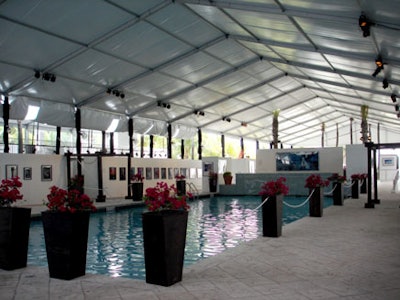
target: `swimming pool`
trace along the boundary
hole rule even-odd
[[[242,196],[238,197],[216,197],[191,201],[190,207],[185,254],[185,267],[200,260],[222,252],[228,248],[234,247],[239,244],[256,238],[262,235],[262,227],[261,210],[252,210],[260,204],[260,196]],[[145,280],[144,255],[143,250],[141,214],[145,210],[142,206],[118,211],[102,212],[91,214],[89,232],[88,251],[86,273],[102,274],[114,277],[125,277]],[[43,229],[41,221],[32,221],[30,231],[28,261],[29,265],[47,266]],[[308,215],[308,204],[296,209],[283,205],[283,223],[287,224]],[[301,204],[307,198],[286,196],[284,200],[293,205]],[[324,198],[324,207],[332,205],[332,198]]]

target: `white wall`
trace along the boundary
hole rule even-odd
[[[353,174],[357,174],[368,173],[368,159],[367,152],[368,154],[367,148],[363,145],[365,144],[359,144],[353,145],[355,144],[351,145],[346,145],[346,175],[348,179],[351,178],[352,173]]]
[[[51,186],[55,185],[65,189],[67,188],[67,158],[63,155],[49,155],[27,154],[0,153],[0,180],[5,178],[7,166],[17,166],[18,174],[22,182],[21,192],[23,195],[23,202],[20,202],[21,205],[42,205],[45,200]],[[175,178],[169,179],[161,179],[161,168],[166,168],[168,177],[168,169],[172,170],[186,168],[187,172],[186,181],[194,184],[201,193],[202,189],[202,162],[197,160],[156,159],[144,158],[131,158],[131,167],[136,167],[151,168],[154,174],[154,167],[160,168],[160,179],[144,180],[144,188],[153,186],[159,181],[164,181],[170,184],[175,183]],[[128,182],[129,178],[128,161],[128,157],[124,156],[104,156],[102,159],[102,169],[104,193],[107,198],[123,198],[128,195]],[[82,172],[85,178],[85,192],[93,199],[97,198],[98,192],[97,157],[87,156],[83,156],[82,161]],[[48,181],[43,181],[41,177],[41,166],[51,166],[52,170],[52,179]],[[26,167],[32,168],[32,180],[24,180],[23,176],[23,172]],[[110,180],[109,173],[109,167],[117,167],[117,173],[116,180]],[[74,157],[71,161],[72,169],[71,176],[77,173],[77,161]],[[125,168],[126,176],[125,180],[120,180],[119,168]]]
[[[326,172],[343,174],[343,148],[339,147],[331,147],[327,148],[312,148],[290,149],[275,149],[259,150],[257,151],[256,166],[256,173],[276,173],[276,153],[295,152],[311,152],[318,151],[319,155],[319,172],[323,173]],[[304,171],[289,171],[295,173],[304,173]]]

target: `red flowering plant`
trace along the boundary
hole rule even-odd
[[[321,176],[316,174],[312,174],[306,178],[306,182],[305,187],[307,188],[311,188],[311,189],[319,187],[325,187],[329,185],[329,180],[323,180]]]
[[[74,213],[80,211],[86,211],[90,210],[92,211],[96,211],[96,208],[93,203],[90,199],[88,195],[80,193],[79,191],[74,189],[68,191],[55,186],[50,187],[50,192],[47,196],[48,202],[44,204],[47,206],[49,210],[54,211],[67,212]]]
[[[146,189],[144,197],[144,201],[149,211],[174,210],[189,210],[190,207],[187,203],[187,198],[192,196],[189,192],[184,195],[178,196],[177,189],[173,184],[169,185],[165,182],[157,182],[156,187],[151,187]]]
[[[286,180],[287,179],[283,177],[279,177],[276,181],[271,181],[265,182],[261,187],[261,191],[259,192],[259,196],[260,195],[274,196],[282,194],[283,195],[287,195],[289,191],[289,187],[285,184]]]
[[[0,188],[0,207],[10,207],[12,203],[13,205],[17,200],[21,200],[23,197],[19,190],[22,186],[22,184],[18,176],[17,176],[10,179],[4,179],[1,181]]]
[[[186,177],[185,176],[181,174],[177,174],[175,177],[176,180],[184,180]]]
[[[342,176],[337,173],[333,173],[329,178],[328,176],[328,180],[340,183],[342,183],[346,181],[346,177],[344,176]]]
[[[134,182],[143,182],[144,178],[141,174],[142,173],[137,173],[131,177],[131,180]]]
[[[367,174],[363,173],[359,174],[353,174],[351,175],[351,179],[356,179],[360,180],[365,179],[367,178]]]

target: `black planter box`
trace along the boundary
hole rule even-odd
[[[354,199],[358,199],[359,197],[359,180],[357,179],[352,179],[352,189],[351,187],[352,194],[352,198]]]
[[[333,205],[342,206],[344,201],[343,202],[344,198],[343,187],[342,183],[338,182],[334,182],[333,185],[334,188],[333,193]]]
[[[143,195],[143,182],[135,182],[131,183],[131,189],[132,199],[135,201],[142,201]]]
[[[11,270],[26,267],[27,263],[27,259],[29,236],[29,232],[31,216],[31,208],[7,207],[0,207],[0,268],[6,270]]]
[[[366,194],[367,192],[367,180],[369,179],[365,178],[363,179],[362,180],[360,188],[360,193],[362,194]]]
[[[186,194],[186,181],[184,180],[176,180],[176,184],[177,192],[178,196],[181,196]]]
[[[262,207],[263,229],[263,237],[277,237],[281,236],[282,232],[282,225],[283,199],[283,195],[279,195],[275,196],[269,196],[269,198],[266,202]],[[262,201],[264,201],[267,196],[262,196]]]
[[[53,278],[68,280],[85,275],[89,222],[90,212],[75,212],[77,213],[47,211],[42,213],[42,218],[46,248],[47,258],[50,277]]]
[[[316,187],[318,188],[310,189],[310,190],[309,196],[313,190],[313,192],[309,200],[309,216],[312,217],[322,217],[323,215],[323,187]]]
[[[188,211],[178,210],[166,210],[158,212],[147,212],[142,214],[144,249],[146,276],[146,282],[163,286],[170,286],[182,280],[182,276],[184,260],[184,252],[186,240],[186,235],[188,215]]]

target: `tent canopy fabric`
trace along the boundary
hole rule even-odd
[[[368,121],[372,140],[383,143],[399,141],[400,135],[397,98],[400,94],[400,1],[396,0],[262,0],[175,0],[133,0],[48,1],[42,0],[0,1],[0,92],[3,98],[7,96],[11,104],[10,119],[23,120],[29,105],[41,107],[36,121],[57,126],[74,127],[74,112],[78,107],[82,112],[82,128],[106,130],[114,119],[121,120],[116,131],[128,131],[128,118],[134,118],[134,132],[166,135],[168,124],[174,125],[175,137],[188,138],[196,135],[197,129],[267,142],[272,141],[272,117],[274,111],[279,110],[279,139],[283,144],[298,147],[313,147],[321,145],[321,127],[325,127],[325,142],[330,145],[350,143],[351,124],[353,138],[360,143],[361,105],[369,105]],[[364,35],[359,22],[361,17],[366,19],[368,28]],[[378,56],[384,64],[376,76],[371,76],[377,68]]]

